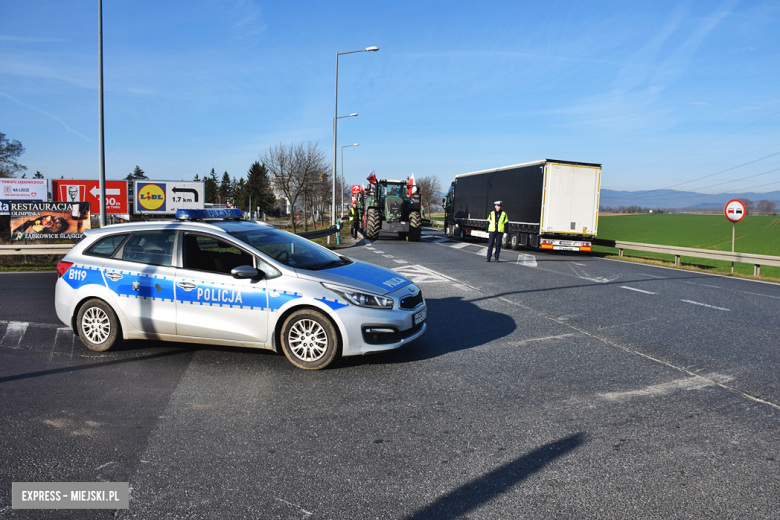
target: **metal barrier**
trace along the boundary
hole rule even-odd
[[[591,242],[596,245],[614,248],[618,249],[618,253],[622,258],[624,249],[673,255],[675,259],[675,265],[680,265],[680,256],[750,264],[754,264],[754,276],[760,276],[760,265],[780,267],[780,257],[775,256],[733,252],[728,252],[694,248],[639,243],[599,239],[595,239]]]
[[[24,245],[21,244],[17,245],[0,245],[0,255],[65,255],[73,246],[73,244],[42,244]]]
[[[302,232],[296,233],[296,235],[307,239],[320,238],[324,237],[329,236],[338,232],[337,226],[334,225],[324,229],[314,231]]]

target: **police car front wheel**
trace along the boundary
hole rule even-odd
[[[312,309],[304,309],[293,313],[286,319],[282,329],[281,340],[284,353],[288,360],[299,368],[314,370],[325,368],[336,358],[338,341],[335,328],[328,318],[320,312]]]
[[[77,332],[83,343],[90,349],[94,351],[105,351],[118,344],[121,340],[120,327],[118,319],[109,305],[100,299],[90,299],[79,310],[77,317]]]

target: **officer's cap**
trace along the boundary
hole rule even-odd
[[[500,201],[495,201],[494,204],[495,205],[501,206],[502,205],[502,201],[498,200]]]

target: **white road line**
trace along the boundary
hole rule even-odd
[[[0,346],[8,347],[18,349],[22,339],[28,327],[29,323],[25,322],[9,322],[5,334],[0,342]]]
[[[394,256],[392,255],[383,255],[385,259],[386,258],[394,258]]]
[[[486,247],[484,247],[479,250],[480,251],[475,252],[475,254],[483,256],[487,256],[486,255],[488,248]]]
[[[726,311],[730,311],[730,309],[715,306],[698,302],[687,300],[680,300],[683,302],[697,305],[701,306],[718,310]]]
[[[745,294],[756,295],[770,298],[775,299],[780,299],[780,297],[776,296],[774,296],[758,293],[743,291],[739,291]]]
[[[719,288],[721,287],[712,285],[697,283],[695,282],[683,281],[683,283],[701,286],[721,289]]]
[[[581,266],[583,267],[587,265],[585,264],[575,262],[571,262],[575,265]]]
[[[373,250],[374,253],[379,254],[384,254],[384,251],[377,250]]]
[[[620,286],[620,288],[634,291],[646,294],[654,295],[658,293],[643,290],[626,286]]]
[[[525,254],[519,254],[516,263],[525,267],[537,267],[537,263],[535,255]]]
[[[57,329],[55,337],[54,344],[52,350],[52,354],[57,350],[58,346],[61,348],[67,347],[71,347],[75,340],[75,335],[70,327],[62,327]]]
[[[454,249],[461,249],[468,246],[469,244],[464,242],[460,242],[449,246],[450,247]]]
[[[657,278],[661,279],[662,278],[666,278],[662,276],[653,275],[644,273],[639,273],[640,275],[645,276],[651,277],[653,278]]]
[[[404,260],[394,259],[393,261],[400,264],[404,264],[408,263],[408,262]]]

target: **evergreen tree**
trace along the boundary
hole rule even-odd
[[[218,180],[216,176],[214,168],[212,168],[209,176],[203,179],[205,184],[204,187],[205,203],[215,203],[217,198],[217,193],[219,186]]]
[[[133,181],[138,180],[149,180],[144,171],[137,165],[136,165],[133,172],[129,173],[128,175],[124,180],[128,181],[128,193],[131,198],[134,194],[133,189],[134,184]]]
[[[249,203],[250,194],[252,207],[249,211],[254,211],[259,207],[260,213],[269,213],[273,208],[275,197],[272,190],[271,181],[266,167],[259,162],[255,161],[250,167],[247,174],[246,190],[247,204]]]
[[[229,175],[227,171],[225,171],[222,177],[218,192],[219,198],[221,204],[226,204],[228,199],[231,197],[231,180]]]
[[[35,179],[42,179],[45,177],[39,172],[41,171],[36,171],[35,175],[32,177]]]
[[[197,174],[195,174],[195,176],[193,180],[195,182],[200,182],[199,175]]]

